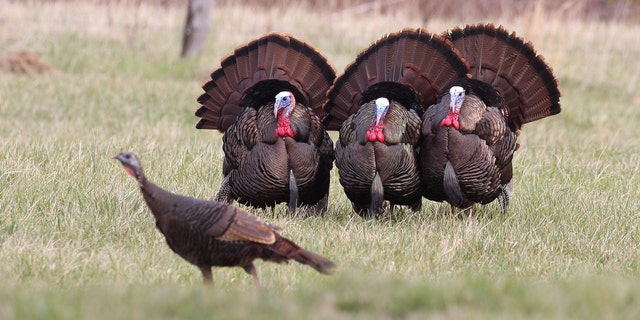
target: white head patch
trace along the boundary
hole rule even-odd
[[[376,99],[375,103],[377,108],[383,108],[381,109],[388,107],[389,105],[390,104],[388,99],[383,97]]]
[[[282,100],[282,99],[291,95],[291,92],[287,91],[283,91],[279,93],[275,96],[276,100]]]
[[[459,96],[465,92],[463,88],[459,86],[454,86],[450,88],[450,94],[452,97],[457,96],[455,97]]]
[[[385,116],[389,108],[390,103],[388,99],[383,97],[376,99],[375,104],[376,104],[375,119],[375,124],[379,124],[382,117]]]

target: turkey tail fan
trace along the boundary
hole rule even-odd
[[[246,107],[258,107],[272,100],[278,92],[286,90],[293,92],[298,102],[314,110],[321,119],[325,116],[323,105],[326,99],[326,93],[335,78],[335,68],[328,62],[327,58],[312,46],[291,35],[280,33],[270,33],[236,49],[233,54],[223,59],[221,66],[211,74],[211,79],[203,85],[204,93],[197,99],[201,106],[195,113],[201,119],[195,127],[199,129],[216,129],[223,132],[233,123]]]
[[[327,115],[323,120],[323,124],[327,130],[339,130],[343,121],[351,114],[355,113],[361,105],[384,94],[390,99],[399,101],[408,108],[417,108],[420,113],[426,107],[435,102],[442,89],[452,81],[466,76],[469,67],[458,50],[453,47],[450,41],[438,35],[432,34],[423,29],[404,29],[399,32],[386,35],[361,52],[353,62],[345,68],[344,73],[337,79],[329,90],[324,108]]]
[[[558,81],[553,74],[553,70],[545,62],[543,56],[537,54],[531,43],[526,43],[514,33],[509,33],[503,26],[496,27],[492,24],[478,24],[454,29],[445,34],[471,65],[471,72],[472,77],[492,85],[503,97],[508,109],[505,113],[510,127],[514,130],[519,130],[523,124],[560,113],[561,109],[559,101],[561,94],[558,87]]]

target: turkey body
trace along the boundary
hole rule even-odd
[[[255,259],[262,259],[267,261],[280,262],[287,260],[286,256],[277,253],[274,249],[263,243],[246,240],[235,240],[229,241],[221,240],[225,230],[236,220],[237,210],[222,203],[217,203],[202,201],[189,200],[190,204],[187,208],[175,204],[177,202],[163,203],[157,199],[162,196],[155,192],[143,192],[146,203],[154,202],[154,207],[167,205],[172,206],[173,210],[157,216],[156,227],[165,237],[167,243],[171,250],[192,264],[204,268],[217,267],[250,266]],[[265,233],[271,231],[276,238],[282,238],[269,226]]]
[[[255,207],[272,207],[281,202],[287,202],[291,211],[302,205],[315,206],[320,212],[326,209],[330,175],[334,160],[333,141],[322,126],[321,119],[324,115],[322,104],[326,98],[326,92],[335,77],[335,71],[322,54],[310,45],[290,35],[277,33],[271,33],[236,49],[233,54],[223,60],[220,68],[213,72],[212,79],[203,86],[205,92],[197,99],[202,105],[195,113],[201,118],[196,127],[200,129],[216,129],[224,133],[223,140],[224,159],[223,166],[223,182],[216,199],[228,203],[234,200]]]
[[[385,119],[386,124],[394,124],[385,126],[384,131],[385,141],[368,142],[366,137],[375,113],[375,103],[368,103],[360,108],[358,112],[347,118],[341,129],[335,151],[337,167],[340,171],[340,181],[356,212],[363,216],[379,214],[381,204],[379,199],[384,195],[384,199],[393,204],[404,205],[409,205],[416,210],[421,209],[421,194],[420,177],[417,160],[417,152],[414,147],[418,143],[419,135],[420,118],[416,112],[396,103],[391,103]],[[377,212],[368,213],[372,199]]]
[[[330,261],[316,254],[301,248],[278,233],[279,228],[263,222],[260,218],[244,210],[224,203],[197,199],[176,194],[167,191],[147,180],[137,157],[134,153],[122,153],[114,157],[122,163],[127,173],[137,180],[146,203],[156,219],[156,227],[164,236],[169,247],[177,254],[200,269],[206,282],[212,282],[211,267],[228,267],[239,266],[252,275],[257,286],[259,286],[259,280],[253,262],[256,259],[279,263],[292,259],[311,266],[321,273],[331,274],[336,266]]]
[[[498,199],[503,212],[508,210],[513,182],[513,156],[519,146],[516,139],[523,124],[556,114],[560,112],[558,85],[550,67],[546,65],[542,56],[537,55],[532,46],[503,28],[488,25],[473,25],[455,29],[445,34],[470,64],[471,78],[461,78],[450,84],[436,103],[428,107],[422,117],[420,160],[424,197],[436,201],[447,201],[454,207],[467,209],[470,215],[474,203],[486,204]]]
[[[420,157],[422,168],[424,192],[426,198],[436,201],[447,201],[457,208],[468,208],[474,203],[489,203],[501,195],[506,202],[512,178],[512,162],[513,154],[516,149],[516,134],[510,130],[500,109],[495,106],[488,106],[476,95],[467,95],[459,112],[459,129],[449,126],[442,126],[442,122],[447,116],[451,99],[450,95],[445,95],[439,103],[427,109],[423,116],[422,134],[424,139]],[[465,80],[455,84],[471,83],[473,85],[485,85],[471,80]],[[463,86],[467,92],[472,92],[471,87]]]
[[[442,89],[450,82],[465,75],[468,70],[468,66],[447,40],[422,29],[404,29],[404,30],[384,36],[362,51],[336,80],[328,93],[328,100],[324,108],[328,115],[322,120],[328,130],[339,130],[339,139],[335,147],[336,166],[339,170],[340,182],[355,211],[363,217],[378,217],[384,212],[383,202],[388,202],[392,209],[395,204],[408,206],[415,211],[421,210],[422,201],[422,187],[420,181],[420,170],[417,158],[420,141],[421,115],[425,106],[435,102]]]
[[[294,137],[276,137],[274,133],[278,123],[273,114],[273,104],[267,104],[264,108],[256,109],[248,108],[240,116],[237,122],[231,125],[223,137],[223,148],[225,155],[223,166],[223,174],[228,178],[229,197],[242,203],[257,207],[273,206],[277,203],[290,201],[289,177],[292,173],[295,177],[299,200],[298,206],[305,205],[314,205],[326,200],[330,181],[330,171],[333,165],[333,143],[327,132],[322,128],[320,120],[316,114],[307,108],[298,107],[293,110],[290,121]]]

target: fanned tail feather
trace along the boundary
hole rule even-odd
[[[417,107],[421,111],[435,101],[443,88],[452,81],[466,76],[469,66],[458,51],[448,40],[438,35],[432,34],[423,29],[403,29],[402,31],[386,35],[361,52],[353,63],[346,67],[343,75],[337,78],[327,95],[328,99],[323,108],[328,115],[322,120],[326,130],[339,130],[343,121],[350,115],[356,112],[362,104],[374,99],[381,92],[398,92],[398,88],[405,87],[393,99],[406,99],[411,96],[416,97],[409,100],[418,100]],[[384,83],[394,83],[392,87],[387,87]],[[411,102],[407,107],[415,107]]]
[[[497,27],[492,24],[479,24],[453,29],[445,34],[471,65],[470,72],[473,78],[481,80],[492,85],[503,97],[507,106],[506,113],[509,125],[514,130],[518,130],[523,124],[560,113],[561,109],[559,101],[561,94],[558,87],[558,81],[553,74],[553,70],[545,62],[543,56],[537,54],[531,43],[526,43],[514,33],[510,33],[501,26]]]
[[[197,99],[201,106],[194,114],[202,119],[195,126],[199,129],[216,129],[223,132],[233,123],[246,107],[255,107],[263,105],[266,99],[271,100],[279,91],[288,90],[293,92],[299,102],[313,109],[321,118],[325,116],[323,107],[327,90],[335,78],[335,70],[323,54],[310,45],[288,34],[270,33],[236,49],[233,54],[223,59],[221,66],[212,73],[211,80],[203,85],[204,93]]]

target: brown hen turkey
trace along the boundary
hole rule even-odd
[[[197,199],[168,192],[146,179],[140,161],[134,153],[121,153],[113,158],[120,161],[127,173],[137,180],[145,201],[156,220],[156,226],[164,236],[169,247],[182,258],[199,268],[202,273],[205,283],[213,283],[212,267],[228,267],[239,266],[252,276],[257,287],[260,283],[253,261],[257,259],[279,263],[285,262],[291,259],[310,266],[323,274],[332,274],[336,268],[334,263],[312,252],[303,249],[291,241],[278,234],[279,228],[264,222],[258,217],[242,209],[224,203]]]
[[[272,207],[278,203],[287,202],[292,213],[299,206],[314,206],[320,213],[326,209],[330,175],[334,158],[332,141],[319,120],[325,115],[322,106],[326,98],[326,92],[335,79],[335,71],[324,56],[310,45],[290,35],[271,33],[236,49],[234,53],[223,60],[220,68],[212,73],[211,80],[203,86],[205,92],[197,99],[202,105],[195,113],[201,118],[196,127],[200,129],[216,129],[224,133],[223,140],[224,159],[223,166],[223,181],[216,200],[229,203],[234,199],[241,203],[261,208]]]
[[[415,211],[421,209],[422,195],[417,157],[420,140],[421,115],[425,107],[435,102],[442,89],[452,81],[464,76],[468,71],[468,66],[448,40],[440,36],[432,34],[423,29],[405,29],[399,32],[386,35],[361,52],[337,79],[328,93],[328,100],[324,108],[328,114],[323,121],[328,130],[340,130],[335,150],[336,166],[339,170],[340,182],[355,211],[363,217],[379,217],[384,211],[384,201],[389,202],[391,209],[396,205],[406,205]]]
[[[435,104],[429,107],[423,115],[422,134],[423,140],[420,155],[424,195],[428,199],[436,201],[447,201],[453,207],[465,209],[470,216],[474,203],[488,204],[498,198],[503,214],[508,209],[513,181],[512,158],[518,146],[516,139],[523,124],[556,114],[561,111],[559,102],[560,94],[557,81],[551,69],[535,51],[530,43],[526,43],[514,33],[509,33],[502,27],[486,24],[453,29],[445,35],[471,65],[471,78],[463,78],[451,84]]]

